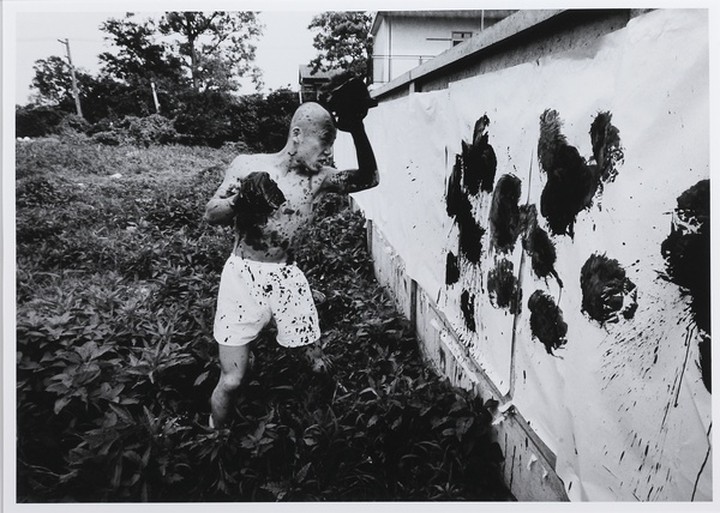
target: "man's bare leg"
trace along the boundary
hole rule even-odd
[[[229,346],[219,345],[220,377],[211,397],[212,425],[218,429],[225,426],[231,408],[248,369],[250,358],[250,344],[240,346]]]

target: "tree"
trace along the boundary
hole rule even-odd
[[[39,93],[35,99],[38,104],[66,107],[67,105],[74,106],[74,100],[72,94],[72,82],[69,64],[63,58],[56,56],[47,57],[49,58],[36,60],[33,67],[35,75],[32,81],[32,87]]]
[[[125,19],[120,20],[112,18],[103,23],[100,28],[109,35],[105,37],[119,50],[117,54],[106,52],[99,55],[99,59],[103,63],[102,72],[116,78],[130,85],[149,88],[150,81],[165,87],[181,87],[183,83],[182,61],[180,57],[173,54],[168,46],[154,41],[158,30],[152,18],[140,23],[132,21],[133,13],[128,13]]]
[[[229,91],[238,89],[239,85],[236,79],[249,75],[257,88],[261,87],[260,70],[253,64],[256,50],[253,41],[262,34],[262,27],[254,12],[169,12],[164,14],[158,25],[160,32],[168,36],[179,36],[180,40],[177,45],[179,53],[184,59],[184,64],[189,70],[193,89],[197,91],[204,90]]]
[[[281,150],[287,141],[288,133],[292,117],[299,104],[298,94],[287,87],[270,92],[264,100],[259,104],[258,113],[259,122],[257,140],[258,149],[265,152],[276,152]]]
[[[328,11],[315,16],[307,28],[311,30],[315,29],[319,30],[313,40],[313,45],[320,53],[310,63],[314,71],[341,71],[345,75],[353,75],[363,77],[367,75],[369,58],[372,54],[372,42],[368,36],[371,26],[371,15],[362,11]]]

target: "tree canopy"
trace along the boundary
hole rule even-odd
[[[39,94],[35,97],[40,104],[58,105],[68,102],[72,103],[72,86],[70,68],[66,60],[58,56],[50,56],[49,58],[36,60],[33,67],[35,75],[32,81],[32,86]]]
[[[182,59],[177,55],[173,54],[168,45],[156,41],[157,29],[155,20],[150,19],[140,22],[134,21],[132,13],[128,13],[125,19],[109,19],[102,24],[100,28],[107,33],[106,40],[110,41],[117,49],[117,53],[105,52],[99,55],[103,73],[131,85],[148,86],[151,80],[166,86],[178,86],[183,83],[182,68]]]
[[[166,36],[175,36],[177,53],[183,58],[184,65],[188,68],[194,90],[236,90],[239,86],[237,78],[249,76],[258,90],[261,86],[261,71],[254,64],[256,47],[253,43],[262,33],[263,27],[254,12],[169,12],[164,14],[158,23],[159,32]]]
[[[313,46],[320,52],[310,63],[314,71],[339,71],[362,77],[366,76],[368,68],[368,61],[372,53],[372,43],[368,36],[371,26],[372,17],[368,12],[360,11],[328,11],[315,16],[307,28],[318,31],[313,40]]]

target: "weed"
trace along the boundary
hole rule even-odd
[[[328,377],[314,375],[297,352],[279,347],[268,332],[256,347],[256,363],[238,401],[230,429],[208,430],[209,398],[218,376],[216,344],[212,341],[212,325],[219,275],[233,239],[229,229],[208,226],[202,219],[204,205],[221,181],[219,169],[232,158],[227,150],[151,146],[143,152],[124,146],[99,146],[88,140],[30,142],[17,156],[17,499],[21,502],[418,500],[503,500],[509,497],[499,475],[500,450],[490,434],[490,403],[451,386],[424,366],[411,329],[373,278],[371,261],[365,247],[364,219],[337,195],[318,204],[319,221],[309,228],[295,253],[312,286],[328,297],[320,307],[325,352],[335,361],[336,372]]]

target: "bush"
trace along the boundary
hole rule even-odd
[[[148,148],[151,144],[168,144],[174,142],[177,136],[175,129],[171,120],[159,114],[154,114],[140,118],[133,116],[128,116],[118,123],[118,127],[132,144],[141,145]]]
[[[182,97],[181,104],[175,116],[174,127],[178,133],[182,134],[187,142],[198,145],[208,145],[216,148],[228,141],[237,140],[237,133],[233,132],[232,119],[232,113],[237,104],[231,94],[212,91],[203,92],[188,92]]]
[[[16,107],[16,137],[40,137],[49,135],[55,132],[63,119],[67,113],[56,107],[27,105],[29,106]]]
[[[62,135],[87,134],[91,128],[91,124],[82,117],[76,114],[67,114],[62,120],[58,127],[57,132]]]
[[[93,134],[92,137],[93,141],[104,145],[113,146],[117,146],[121,144],[121,138],[117,131],[101,131]]]
[[[78,164],[93,154],[103,167],[122,171],[122,179],[64,170],[69,162],[64,144],[36,144],[18,157],[19,180],[17,266],[17,497],[19,502],[392,500],[505,499],[509,497],[499,477],[500,451],[489,428],[493,404],[451,386],[424,366],[409,323],[402,319],[373,278],[361,214],[350,211],[345,198],[333,195],[318,205],[319,220],[300,239],[297,257],[311,284],[328,298],[319,308],[325,351],[335,362],[335,373],[321,377],[311,373],[297,351],[280,348],[268,332],[257,345],[255,366],[238,401],[230,430],[207,430],[208,400],[218,376],[216,343],[212,342],[213,312],[221,268],[232,246],[231,230],[206,225],[201,217],[205,203],[220,182],[222,166],[232,157],[225,152],[205,148],[153,147],[148,150],[91,146],[86,142],[76,147]],[[82,189],[58,174],[68,174],[86,184]],[[125,173],[136,166],[153,172]]]

